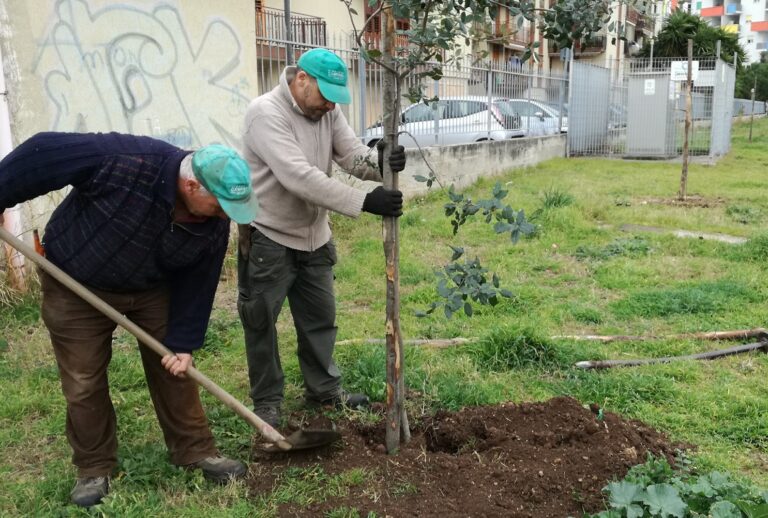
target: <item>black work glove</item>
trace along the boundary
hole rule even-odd
[[[397,173],[405,169],[406,161],[405,151],[403,145],[397,145],[391,152],[389,160],[390,167],[393,173]],[[378,160],[379,171],[383,176],[383,161],[384,141],[380,140],[377,144]]]
[[[377,215],[398,217],[402,215],[403,196],[401,191],[397,190],[388,190],[380,186],[367,194],[363,204],[362,210]]]

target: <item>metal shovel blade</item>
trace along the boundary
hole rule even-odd
[[[262,445],[262,450],[269,453],[273,453],[297,450],[316,448],[328,446],[341,439],[341,434],[335,430],[308,429],[304,430],[299,430],[286,437],[285,440],[290,446],[290,448],[285,448],[278,444],[274,443],[266,443]]]

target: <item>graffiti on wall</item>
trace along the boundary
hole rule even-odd
[[[57,0],[48,32],[41,40],[38,56],[32,70],[43,76],[45,93],[52,106],[51,129],[59,131],[115,131],[154,136],[182,147],[194,147],[216,142],[240,147],[239,131],[249,99],[247,93],[251,89],[242,60],[243,49],[236,30],[222,19],[210,20],[197,37],[191,37],[177,8],[166,4],[147,10],[124,4],[112,4],[100,10],[91,10],[87,0]]]

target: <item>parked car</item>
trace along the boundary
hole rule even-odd
[[[519,118],[520,124],[519,129],[523,132],[524,136],[532,136],[551,135],[561,133],[566,133],[568,129],[567,107],[565,106],[559,130],[558,129],[558,122],[560,119],[560,113],[556,107],[540,101],[525,99],[507,99],[505,102],[511,111]]]
[[[489,140],[501,140],[523,136],[519,118],[502,99],[493,99],[489,105],[488,97],[476,96],[446,97],[430,103],[420,102],[409,106],[402,111],[399,130],[409,133],[400,135],[398,142],[407,148],[424,147],[439,145],[463,144]],[[372,146],[382,138],[383,132],[380,122],[364,130],[363,140],[367,145]]]

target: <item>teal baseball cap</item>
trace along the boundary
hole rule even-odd
[[[249,166],[245,161],[234,149],[221,145],[216,144],[204,147],[194,152],[192,158],[192,168],[196,178],[206,190],[216,197],[225,213],[235,222],[241,224],[249,224],[257,217],[259,207],[257,200],[252,190]]]
[[[297,66],[316,79],[321,93],[326,100],[338,104],[350,104],[351,96],[347,86],[348,76],[347,67],[341,58],[327,49],[316,48],[303,53],[297,62]]]

